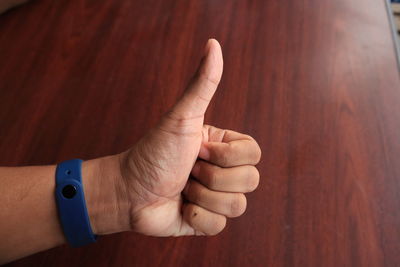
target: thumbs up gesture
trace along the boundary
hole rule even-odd
[[[261,151],[255,140],[250,136],[228,130],[220,129],[204,124],[204,115],[211,99],[215,93],[222,74],[223,64],[221,47],[216,40],[210,39],[207,43],[203,58],[195,76],[183,95],[167,114],[163,116],[155,128],[151,130],[129,150],[119,155],[121,183],[123,187],[119,196],[129,207],[129,218],[130,230],[153,236],[214,235],[222,231],[226,224],[227,217],[234,217],[242,215],[246,208],[246,200],[244,193],[252,191],[258,186],[259,174],[255,166],[260,161]]]

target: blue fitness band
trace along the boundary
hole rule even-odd
[[[78,159],[65,161],[57,165],[56,172],[56,200],[58,208],[58,213],[65,236],[69,244],[74,247],[78,247],[95,242],[97,237],[94,235],[92,231],[84,197],[84,193],[81,175],[81,170],[82,160]]]

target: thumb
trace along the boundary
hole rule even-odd
[[[205,47],[205,54],[195,75],[188,87],[179,101],[172,107],[172,112],[177,119],[188,119],[197,118],[203,116],[215,92],[220,81],[223,69],[223,61],[221,48],[219,43],[214,39],[209,39]]]

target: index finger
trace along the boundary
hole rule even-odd
[[[199,158],[200,158],[221,167],[232,167],[244,165],[256,165],[260,161],[261,155],[261,150],[258,144],[251,136],[228,130],[223,130],[223,135],[219,137],[217,141],[213,141],[212,135],[208,138],[212,141],[202,143],[199,154]]]

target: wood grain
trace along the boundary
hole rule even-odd
[[[244,216],[230,221],[222,234],[213,237],[155,238],[124,233],[103,237],[98,243],[79,249],[60,247],[19,260],[8,266],[385,266],[400,266],[400,82],[393,41],[383,0],[290,1],[268,0],[230,1],[216,0],[193,1],[177,0],[103,1],[85,0],[36,0],[0,16],[0,165],[48,164],[75,157],[87,159],[120,152],[126,149],[151,127],[180,95],[199,62],[203,46],[209,37],[217,38],[222,44],[225,62],[224,77],[206,116],[206,123],[251,134],[260,142],[264,156],[259,166],[262,179],[258,190],[248,195],[248,209]]]

